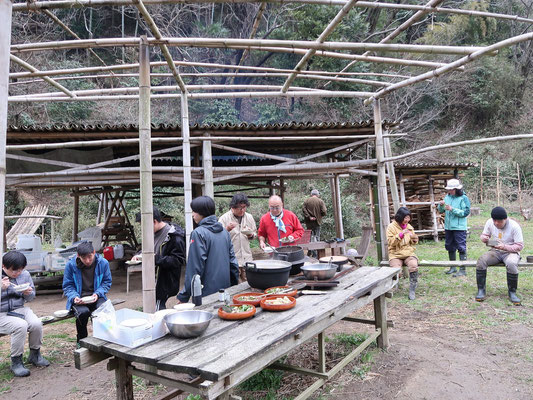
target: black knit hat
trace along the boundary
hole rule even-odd
[[[492,209],[491,214],[491,218],[494,220],[504,220],[508,218],[506,211],[503,207],[496,207]]]
[[[193,211],[203,216],[204,218],[215,214],[215,204],[214,200],[210,197],[206,196],[201,196],[192,200],[190,205],[192,210]]]

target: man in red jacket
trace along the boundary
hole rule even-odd
[[[289,244],[294,242],[303,236],[304,230],[296,215],[292,212],[283,208],[283,204],[282,199],[278,196],[274,195],[269,198],[269,212],[263,215],[260,220],[258,235],[260,246],[263,250],[267,246],[266,242],[273,247],[280,247],[280,243]]]

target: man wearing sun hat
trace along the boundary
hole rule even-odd
[[[463,191],[463,186],[458,179],[449,179],[445,189],[449,192],[444,199],[438,204],[438,211],[445,214],[445,247],[448,252],[450,261],[456,261],[456,253],[458,250],[460,260],[467,260],[466,242],[467,230],[467,217],[470,212],[470,201]],[[452,266],[445,274],[453,274],[454,277],[466,275],[466,268],[462,265],[458,273],[456,266]]]
[[[491,247],[489,251],[485,253],[478,259],[476,267],[476,274],[478,290],[476,297],[476,301],[483,301],[486,296],[486,279],[487,267],[495,264],[504,263],[507,270],[508,295],[511,302],[516,305],[522,304],[516,294],[518,282],[518,263],[520,259],[520,252],[524,246],[522,231],[520,225],[515,221],[508,218],[506,210],[501,207],[495,207],[491,212],[491,218],[487,220],[482,233],[480,237],[481,241]]]

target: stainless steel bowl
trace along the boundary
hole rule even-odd
[[[164,320],[171,334],[179,338],[188,338],[200,336],[207,328],[214,317],[214,314],[206,311],[198,310],[191,310],[187,311],[183,311],[170,314],[164,316]]]
[[[331,264],[325,264],[319,263],[317,264],[312,264],[301,267],[301,269],[305,277],[308,279],[314,280],[315,278],[319,280],[325,280],[333,278],[337,270],[337,265],[335,264],[329,265]]]

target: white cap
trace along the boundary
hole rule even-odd
[[[463,187],[463,186],[458,179],[451,179],[447,181],[447,186],[444,188],[447,190],[458,189],[462,189]]]

